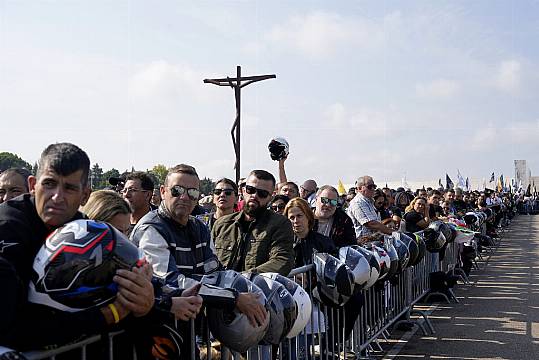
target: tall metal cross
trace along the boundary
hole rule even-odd
[[[241,133],[240,129],[241,109],[241,88],[242,88],[252,83],[268,79],[276,78],[276,74],[267,75],[249,76],[241,77],[241,66],[237,66],[237,75],[234,79],[229,77],[216,79],[204,79],[203,83],[209,83],[220,86],[229,86],[233,88],[235,93],[236,113],[235,120],[231,129],[231,133],[236,159],[235,163],[236,177],[236,184],[240,178],[240,139]]]

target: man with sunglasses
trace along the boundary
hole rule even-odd
[[[317,191],[314,214],[316,219],[314,229],[321,234],[326,236],[333,240],[334,245],[339,248],[343,246],[347,246],[356,244],[356,238],[353,224],[351,219],[342,209],[338,207],[338,191],[332,186],[328,185],[324,185]]]
[[[151,210],[151,206],[150,204],[153,194],[154,183],[150,176],[147,173],[139,171],[134,171],[126,176],[124,187],[121,192],[125,201],[128,203],[131,210],[130,219],[130,227],[128,233],[129,235],[139,220]]]
[[[272,174],[264,170],[254,170],[248,176],[244,190],[245,203],[242,211],[219,218],[212,229],[212,238],[214,239],[217,256],[226,268],[238,271],[275,272],[286,276],[292,268],[294,260],[293,255],[293,234],[290,222],[283,216],[268,209],[267,206],[271,199],[272,193],[275,187],[275,179]]]
[[[154,274],[160,282],[174,288],[178,288],[178,275],[182,274],[188,277],[208,274],[223,268],[213,251],[209,229],[202,221],[190,215],[198,201],[200,193],[199,189],[200,183],[199,176],[193,166],[181,164],[169,169],[164,183],[160,188],[162,200],[159,208],[150,212],[143,217],[135,227],[131,235],[131,240],[143,250],[147,259],[153,268]],[[266,313],[254,294],[242,293],[236,297],[236,307],[248,317],[252,324],[263,323]],[[196,304],[185,304],[185,298],[180,297],[181,290],[167,298],[162,299],[158,306],[163,310],[170,311],[178,317],[177,311],[183,311],[191,305]],[[197,311],[193,306],[193,311]]]
[[[373,198],[377,187],[374,182],[373,178],[369,176],[363,176],[358,178],[356,185],[357,193],[350,203],[347,212],[354,225],[357,241],[360,243],[370,240],[370,236],[377,232],[389,235],[392,235],[392,230],[381,223],[380,214],[375,210]]]

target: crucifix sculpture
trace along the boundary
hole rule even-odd
[[[235,164],[236,176],[236,184],[240,178],[240,139],[241,133],[240,129],[241,109],[241,88],[242,88],[252,83],[268,79],[276,78],[275,74],[268,75],[248,76],[241,77],[241,66],[237,66],[237,76],[233,78],[228,77],[215,79],[204,79],[203,83],[209,83],[220,86],[229,86],[234,89],[235,94],[236,112],[236,116],[231,130],[231,134],[236,158]]]

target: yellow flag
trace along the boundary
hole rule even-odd
[[[346,194],[346,190],[341,180],[339,178],[338,182],[338,186],[337,191],[338,189],[339,195],[341,195]]]

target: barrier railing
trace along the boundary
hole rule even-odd
[[[380,337],[386,338],[389,328],[402,322],[410,322],[419,326],[425,335],[429,333],[420,321],[411,319],[411,315],[416,314],[421,316],[430,331],[435,332],[426,312],[415,310],[415,305],[430,292],[429,273],[439,270],[446,272],[459,270],[460,262],[461,245],[455,242],[448,245],[443,260],[439,261],[438,254],[426,253],[422,261],[399,274],[391,281],[376,285],[369,289],[361,291],[349,301],[353,302],[339,308],[335,308],[322,304],[312,297],[314,265],[309,265],[292,270],[288,277],[293,279],[311,294],[313,309],[310,320],[303,332],[293,339],[286,339],[277,346],[258,346],[247,351],[246,359],[281,359],[292,360],[320,358],[325,359],[346,358],[351,355],[357,358],[361,354],[370,353]],[[58,354],[80,352],[80,359],[86,359],[88,346],[95,346],[107,349],[108,359],[114,360],[114,339],[121,331],[103,336],[98,335],[52,350],[27,352],[23,354],[30,360],[54,359]],[[205,359],[215,359],[209,329],[205,326]],[[196,360],[195,347],[195,323],[191,320],[190,329],[191,352],[188,357]],[[240,360],[240,354],[231,353],[232,358]],[[220,347],[221,354],[229,351],[224,347]],[[134,348],[130,358],[136,359]],[[127,359],[125,352],[120,359]]]

